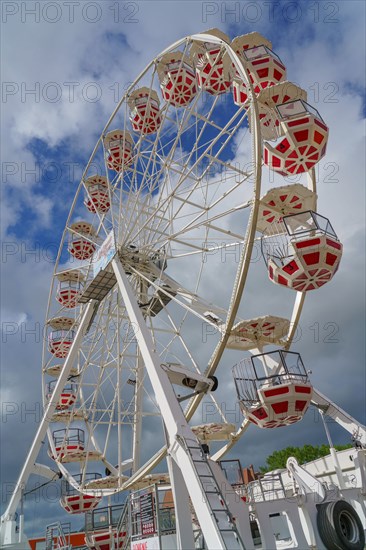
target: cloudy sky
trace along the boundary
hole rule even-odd
[[[365,268],[364,259],[365,195],[364,118],[365,4],[361,1],[311,2],[223,2],[87,1],[75,2],[2,2],[2,62],[3,66],[1,147],[2,159],[2,243],[1,314],[2,342],[1,373],[1,454],[2,510],[7,502],[11,485],[16,479],[36,430],[40,415],[42,330],[54,260],[70,205],[84,166],[105,123],[122,93],[152,58],[178,38],[217,26],[232,37],[257,30],[272,41],[274,49],[286,65],[288,78],[307,90],[309,103],[318,109],[330,128],[328,154],[317,168],[318,180],[319,212],[329,217],[344,246],[344,254],[340,270],[332,283],[307,298],[296,345],[312,375],[314,385],[361,421],[365,423],[365,328],[364,305]],[[291,445],[324,443],[324,432],[317,414],[312,409],[302,423],[273,433],[250,429],[231,454],[240,457],[243,465],[253,463],[258,468],[273,450]],[[45,524],[39,517],[67,519],[51,496],[42,495],[39,502],[29,499],[27,529],[29,534],[41,532]],[[261,287],[270,285],[263,276],[248,278],[248,311],[255,298],[259,314],[272,313],[260,299]],[[331,425],[335,443],[348,443],[350,436]],[[220,282],[211,277],[213,295]],[[218,401],[230,400],[225,388]],[[272,305],[283,297],[280,290]],[[46,460],[46,448],[38,461]]]

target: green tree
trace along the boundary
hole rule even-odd
[[[286,468],[286,464],[287,460],[290,456],[295,457],[300,464],[306,463],[322,457],[328,455],[330,451],[328,445],[323,444],[317,446],[309,445],[305,445],[302,447],[294,447],[290,446],[284,449],[277,451],[275,451],[267,457],[265,466],[260,467],[260,471],[263,473],[277,469],[281,469]],[[352,444],[335,446],[335,450],[343,450],[352,447]]]

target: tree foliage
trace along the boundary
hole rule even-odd
[[[300,464],[306,463],[322,457],[328,455],[330,452],[328,445],[323,444],[317,446],[309,445],[305,445],[302,447],[294,447],[290,446],[284,449],[277,451],[275,451],[267,457],[265,466],[260,467],[260,471],[263,473],[277,469],[281,469],[286,468],[286,462],[289,457],[295,457]],[[342,450],[353,447],[349,444],[347,445],[334,446],[336,450]]]

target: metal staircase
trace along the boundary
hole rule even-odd
[[[55,523],[48,525],[46,529],[45,550],[71,550],[70,539],[70,523],[65,523],[55,522]]]
[[[202,487],[202,492],[206,497],[206,506],[210,509],[211,515],[215,518],[217,525],[217,530],[222,543],[222,547],[231,550],[237,549],[244,550],[245,546],[236,527],[234,519],[227,505],[218,483],[211,468],[210,463],[201,445],[197,445],[197,440],[192,440],[184,439],[185,447],[197,477]]]

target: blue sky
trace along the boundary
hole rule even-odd
[[[2,344],[1,379],[3,414],[1,419],[2,453],[2,507],[6,500],[6,483],[16,480],[37,426],[37,419],[25,411],[32,410],[41,400],[41,335],[55,255],[72,199],[91,151],[118,98],[151,59],[171,43],[184,36],[217,26],[232,37],[257,30],[272,41],[274,50],[286,65],[289,79],[308,90],[308,101],[318,109],[330,128],[328,154],[318,167],[319,212],[330,218],[346,249],[341,268],[333,283],[308,300],[302,319],[298,350],[306,355],[306,365],[313,370],[316,386],[365,423],[364,285],[365,281],[364,248],[365,207],[364,186],[364,119],[365,5],[363,1],[319,2],[113,2],[89,2],[84,0],[71,7],[62,2],[47,2],[48,8],[41,2],[2,2],[2,62],[3,66],[2,109],[2,279],[1,283]],[[319,420],[311,411],[298,430],[294,425],[284,433],[273,435],[255,431],[241,442],[234,453],[260,466],[271,451],[291,444],[322,443],[324,438]],[[42,503],[28,505],[34,520],[28,524],[29,533],[38,532],[45,525],[35,518],[44,512],[53,520],[60,510],[57,503],[48,508]],[[348,442],[348,436],[332,425],[335,442]]]

